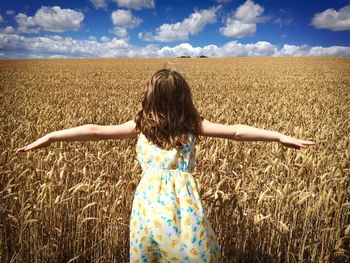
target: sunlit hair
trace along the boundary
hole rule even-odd
[[[189,142],[188,133],[194,135],[197,140],[201,129],[201,123],[203,119],[193,104],[191,92],[188,84],[181,74],[175,70],[165,68],[157,71],[147,82],[146,88],[142,95],[142,109],[135,115],[136,130],[143,133],[149,141],[164,149],[169,149]]]

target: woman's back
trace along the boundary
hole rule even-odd
[[[186,171],[190,172],[193,171],[195,164],[195,139],[193,135],[189,134],[189,142],[185,145],[178,146],[173,148],[169,150],[163,149],[155,145],[148,140],[144,134],[140,133],[138,139],[136,148],[137,156],[143,171],[152,170],[171,170]]]
[[[174,147],[169,150],[162,149],[149,141],[144,134],[140,133],[138,139],[136,148],[137,156],[143,170],[142,177],[135,193],[130,221],[130,262],[136,262],[140,259],[145,262],[156,260],[160,262],[222,262],[219,244],[209,222],[200,198],[196,182],[192,175],[195,164],[195,137],[189,134],[189,142],[185,145]]]

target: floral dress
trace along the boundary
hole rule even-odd
[[[202,204],[195,179],[192,174],[195,163],[195,136],[189,135],[190,140],[188,144],[167,150],[160,148],[148,141],[144,135],[140,132],[136,146],[137,158],[141,165],[143,172],[134,196],[130,221],[130,263],[143,262],[222,262],[220,246],[209,222]]]

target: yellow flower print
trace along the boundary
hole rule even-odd
[[[139,233],[138,236],[138,240],[139,238],[140,242],[144,244],[146,241],[148,237],[148,230],[147,226],[142,226],[142,228]]]
[[[185,199],[186,203],[190,206],[192,206],[194,203],[191,197],[186,197]]]
[[[209,250],[209,242],[206,238],[205,241],[203,243],[204,249],[205,251]]]
[[[178,220],[178,218],[176,213],[174,213],[172,218],[174,226],[175,225],[176,227]]]
[[[138,219],[135,217],[134,217],[131,222],[131,225],[133,229],[137,229],[138,225]]]
[[[154,157],[155,164],[156,163],[160,163],[161,162],[161,158],[160,154],[156,154]]]
[[[200,252],[198,248],[194,247],[191,247],[189,250],[190,253],[195,256],[199,255]]]
[[[170,240],[170,244],[169,244],[172,249],[176,251],[180,249],[181,247],[181,245],[179,241],[180,240],[172,239]]]
[[[191,216],[189,215],[187,215],[184,219],[184,225],[187,226],[191,226],[193,222],[193,220]]]
[[[185,228],[182,232],[182,237],[184,241],[185,242],[189,242],[191,238],[192,233],[192,229],[190,228],[186,229],[185,231]]]
[[[154,227],[159,229],[163,227],[163,222],[161,220],[157,219],[155,219],[154,222]]]
[[[133,251],[137,256],[139,253],[139,248],[138,250],[137,246],[133,246],[132,251],[133,249]]]
[[[144,155],[144,160],[148,160],[150,156],[150,155],[149,151],[145,151],[143,155]]]
[[[131,239],[135,239],[136,235],[135,231],[133,230],[131,230],[131,236],[130,234],[131,238]]]
[[[201,225],[198,230],[199,238],[202,239],[206,236],[206,230],[204,226],[202,225]]]
[[[178,197],[176,197],[175,200],[176,202],[176,206],[179,207],[180,205],[180,201]]]
[[[166,205],[165,207],[165,211],[166,210],[170,212],[172,212],[174,209],[173,205],[169,204],[171,205]]]
[[[181,178],[180,187],[182,189],[184,189],[186,186],[186,182],[185,178]]]
[[[153,250],[154,250],[152,246],[148,246],[144,249],[149,253],[153,252]]]
[[[143,229],[143,230],[147,236],[149,234],[149,230],[148,226],[144,226]]]
[[[159,233],[155,235],[155,240],[160,243],[162,243],[164,240],[163,235],[160,233]]]
[[[149,199],[153,204],[158,196],[158,193],[157,192],[158,188],[154,189],[152,189],[152,190],[148,192],[149,198]]]
[[[168,257],[168,252],[166,250],[160,249],[161,253],[166,257]]]
[[[142,211],[142,215],[145,217],[147,214],[147,212],[145,208],[143,208]]]
[[[171,263],[176,262],[181,262],[181,259],[179,258],[180,257],[174,256],[170,258],[170,262],[173,262]]]
[[[148,180],[147,184],[149,184],[147,185],[151,184],[155,182],[155,177],[151,176]]]
[[[138,200],[136,204],[137,207],[140,211],[142,209],[143,205],[143,204],[142,200]]]

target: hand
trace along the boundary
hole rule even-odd
[[[313,145],[316,143],[312,141],[308,141],[302,140],[285,135],[281,135],[280,139],[279,137],[279,142],[284,146],[286,147],[298,149],[302,148],[306,148],[308,146]]]
[[[17,149],[16,152],[25,152],[30,150],[49,146],[52,142],[47,134],[34,142],[24,147],[20,148]]]

